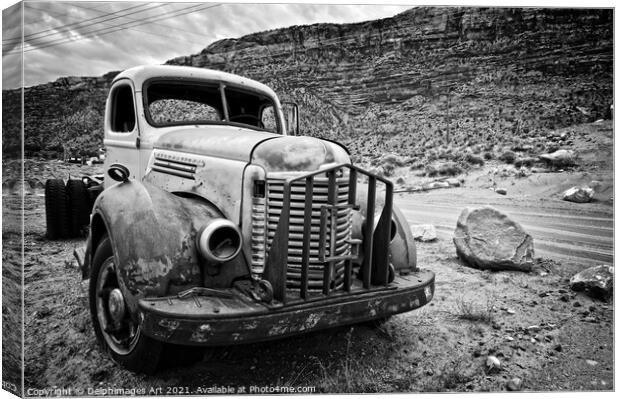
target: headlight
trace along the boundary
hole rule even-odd
[[[230,221],[222,218],[218,218],[213,220],[199,231],[196,238],[198,250],[205,259],[213,263],[223,263],[231,260],[237,256],[241,249],[242,241],[242,237],[238,227]]]

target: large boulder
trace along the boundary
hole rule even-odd
[[[581,203],[586,203],[591,201],[594,195],[594,190],[589,187],[580,187],[574,186],[563,192],[562,195],[563,200],[572,202]]]
[[[469,265],[480,269],[531,271],[533,264],[533,257],[534,253],[533,238],[522,228],[520,224],[510,219],[507,215],[492,207],[486,206],[481,208],[473,209],[467,208],[463,210],[458,220],[453,240],[455,244],[457,255]]]
[[[613,293],[613,285],[614,267],[607,265],[599,265],[601,266],[592,267],[579,272],[570,279],[570,288],[574,291],[583,291],[593,297],[601,299],[607,299],[611,297]]]
[[[539,158],[544,161],[553,166],[559,167],[570,166],[575,165],[576,161],[576,156],[574,150],[567,150],[561,149],[554,152],[540,155]]]

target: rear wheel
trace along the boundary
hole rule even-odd
[[[64,238],[69,236],[68,216],[67,205],[67,199],[64,181],[60,179],[50,179],[46,181],[45,188],[46,221],[47,231],[47,237],[50,239],[55,239]]]
[[[69,180],[66,185],[67,205],[69,216],[69,231],[72,237],[76,237],[81,236],[83,228],[89,224],[90,204],[89,193],[84,183],[80,180]]]
[[[92,321],[98,341],[118,364],[132,371],[153,374],[158,368],[164,344],[143,334],[139,323],[133,320],[128,309],[119,285],[117,270],[112,247],[109,239],[105,237],[98,246],[93,259],[89,287],[90,308]]]

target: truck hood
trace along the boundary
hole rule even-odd
[[[258,131],[230,126],[211,126],[204,128],[199,127],[189,128],[185,127],[167,132],[157,139],[155,144],[156,148],[253,163],[264,167],[267,172],[281,172],[314,171],[319,169],[322,165],[336,163],[349,163],[350,159],[345,149],[337,144],[327,141],[305,136],[282,136],[278,134]]]
[[[350,159],[345,148],[337,144],[327,141],[305,136],[298,137],[294,136],[280,136],[280,137],[258,144],[254,151],[252,163],[263,166],[267,172],[309,172],[319,170],[323,165],[330,164],[350,163]]]
[[[283,137],[277,134],[230,126],[212,126],[205,127],[195,127],[191,128],[185,127],[169,131],[158,138],[154,145],[156,148],[195,154],[219,158],[249,162],[252,152],[256,145],[266,140]]]

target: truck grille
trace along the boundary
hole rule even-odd
[[[331,226],[329,218],[326,222],[324,234],[321,236],[321,206],[329,205],[328,194],[329,181],[327,177],[315,177],[314,182],[312,200],[312,212],[310,244],[310,254],[308,272],[308,291],[319,291],[323,286],[323,277],[325,262],[320,261],[319,250],[322,239],[327,253],[338,256],[347,255],[352,251],[349,241],[351,234],[351,215],[350,208],[340,209],[337,214],[335,226]],[[288,252],[286,283],[287,288],[301,288],[301,270],[304,222],[305,190],[305,185],[302,180],[291,184],[291,193],[289,227]],[[275,234],[282,210],[284,185],[282,180],[274,179],[267,179],[267,234],[266,251],[268,252]],[[336,179],[336,205],[348,205],[349,177],[343,176]],[[331,289],[341,289],[344,279],[345,261],[341,260],[334,263],[330,280]],[[335,249],[330,248],[330,238],[332,228],[336,229]]]

